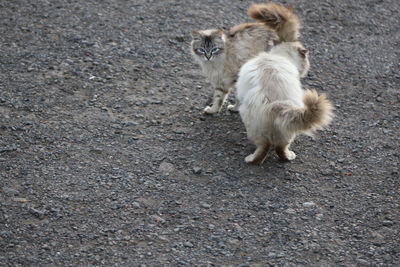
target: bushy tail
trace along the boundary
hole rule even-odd
[[[276,106],[275,111],[277,112],[276,123],[281,127],[292,132],[296,132],[311,133],[316,130],[322,129],[330,123],[333,117],[333,107],[329,100],[327,99],[325,94],[318,95],[318,93],[314,90],[306,90],[304,94],[303,100],[305,105],[303,108],[292,107],[286,106],[287,107],[282,107]]]
[[[293,12],[292,6],[285,7],[285,6],[275,3],[268,3],[264,4],[253,4],[249,7],[248,11],[248,15],[252,18],[259,21],[264,23],[269,26],[276,31],[281,41],[290,42],[297,41],[300,35],[299,31],[300,27],[299,19]]]

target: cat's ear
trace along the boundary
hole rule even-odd
[[[216,34],[216,35],[221,36],[223,36],[225,33],[224,29],[220,28],[221,29],[217,29]]]
[[[214,30],[214,31],[212,35],[213,38],[217,38],[220,39],[225,40],[225,37],[226,35],[224,30],[220,28],[221,29],[218,29]]]
[[[220,28],[219,30],[218,28],[218,34],[219,34],[223,35],[224,33],[224,29]]]
[[[291,12],[293,12],[293,8],[294,10],[293,5],[293,3],[292,5],[291,3],[287,5],[287,9]]]
[[[303,57],[306,57],[309,51],[307,49],[303,48],[298,48],[298,50],[299,54]]]
[[[200,37],[200,32],[196,30],[193,30],[191,33],[192,38],[195,39],[199,39]]]

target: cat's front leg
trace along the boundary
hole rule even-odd
[[[227,75],[228,78],[225,78],[224,81],[224,86],[227,88],[231,88],[230,92],[231,91],[233,91],[235,84],[237,80],[237,76],[235,75]],[[236,96],[235,104],[229,104],[227,107],[228,110],[235,113],[239,112],[239,101]]]
[[[214,92],[213,101],[212,105],[205,108],[204,111],[207,114],[211,114],[218,113],[221,109],[230,91],[220,87],[217,87]]]
[[[254,153],[249,155],[245,158],[245,162],[251,164],[261,164],[265,159],[269,150],[271,145],[268,143],[264,144],[257,144],[257,147]]]

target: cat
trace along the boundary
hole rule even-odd
[[[259,22],[240,24],[232,27],[227,34],[223,30],[217,29],[212,29],[196,31],[192,32],[191,52],[195,59],[200,65],[205,75],[208,79],[214,89],[214,93],[212,105],[205,108],[204,112],[208,114],[216,113],[220,111],[228,95],[235,84],[240,67],[248,60],[263,51],[268,51],[276,44],[282,41],[296,41],[299,37],[299,33],[300,23],[298,17],[294,14],[291,6],[287,7],[274,3],[269,3],[265,4],[254,4],[249,7],[248,11],[248,15]],[[237,106],[231,105],[227,107],[233,111]]]
[[[283,42],[275,46],[268,52],[263,52],[248,61],[241,67],[236,85],[236,96],[240,103],[239,112],[246,129],[248,139],[256,145],[256,151],[245,158],[245,163],[260,164],[265,160],[267,153],[271,146],[275,146],[275,150],[279,158],[286,161],[295,159],[296,154],[288,148],[298,133],[311,134],[316,130],[321,129],[329,124],[333,116],[333,107],[324,94],[319,95],[315,90],[303,90],[300,81],[300,77],[304,77],[307,73],[309,68],[308,50],[299,42]]]

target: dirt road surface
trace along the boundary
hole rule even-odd
[[[212,91],[191,58],[189,45],[192,29],[226,28],[249,20],[245,12],[251,1],[208,0],[204,1],[85,0],[51,1],[0,1],[0,266],[398,266],[400,259],[400,184],[399,180],[400,80],[399,67],[400,27],[400,3],[396,0],[294,1],[294,7],[303,24],[301,40],[310,51],[311,70],[303,82],[305,88],[313,88],[328,95],[334,104],[336,117],[329,129],[318,133],[315,139],[304,136],[297,139],[292,146],[298,157],[291,163],[282,163],[271,153],[262,166],[246,166],[243,158],[255,149],[248,141],[238,114],[229,113],[226,109],[214,116],[204,116],[201,111],[211,100]]]

